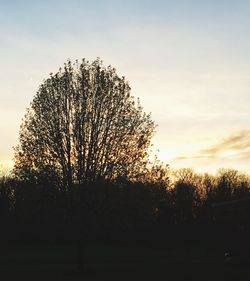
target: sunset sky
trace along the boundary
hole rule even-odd
[[[43,79],[47,78],[50,72],[56,72],[68,58],[72,60],[85,58],[91,61],[99,56],[106,66],[110,64],[115,67],[120,75],[124,75],[130,83],[133,95],[140,98],[145,111],[152,112],[152,117],[158,125],[153,141],[155,149],[159,149],[158,158],[174,168],[190,167],[198,171],[213,172],[222,167],[249,172],[250,166],[250,0],[185,0],[181,1],[153,0],[116,0],[76,1],[72,0],[14,1],[0,0],[0,130],[1,134],[0,149],[0,163],[10,166],[13,155],[13,148],[18,142],[18,130],[25,112]]]

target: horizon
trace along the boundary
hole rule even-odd
[[[152,140],[154,145],[153,152],[157,154],[159,159],[174,169],[189,167],[198,172],[215,173],[219,168],[234,169],[248,173],[250,166],[250,128],[248,127],[250,98],[250,58],[249,49],[250,41],[248,37],[250,4],[246,1],[192,1],[179,1],[175,3],[168,1],[146,1],[143,6],[140,1],[97,1],[90,3],[86,1],[56,1],[52,4],[48,1],[13,1],[9,3],[0,0],[1,57],[2,65],[0,77],[1,92],[0,113],[1,120],[0,127],[3,136],[0,148],[0,164],[7,168],[12,166],[13,149],[18,143],[18,131],[26,110],[43,80],[47,78],[50,72],[56,72],[68,58],[73,60],[85,58],[90,61],[100,56],[106,66],[111,65],[116,68],[120,76],[125,76],[130,83],[132,95],[139,98],[145,111],[152,113],[152,118],[158,125],[155,135]]]

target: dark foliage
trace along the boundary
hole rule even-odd
[[[25,182],[3,176],[0,181],[0,213],[2,225],[4,230],[0,233],[14,239],[70,240],[82,237],[89,239],[142,239],[155,235],[160,237],[171,233],[174,229],[178,232],[179,227],[191,227],[201,225],[211,229],[219,224],[222,228],[227,225],[235,229],[248,228],[250,208],[249,178],[234,171],[221,171],[217,176],[201,175],[195,174],[192,170],[186,169],[175,172],[175,179],[165,177],[169,170],[164,173],[164,181],[159,179],[156,181],[154,176],[150,179],[148,174],[144,181],[128,181],[124,180],[119,182],[102,181],[86,184],[82,186],[76,185],[68,192],[61,192],[57,187],[47,183],[43,185]]]

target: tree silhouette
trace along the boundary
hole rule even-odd
[[[33,100],[30,107],[27,111],[20,129],[19,144],[15,149],[15,172],[21,179],[36,180],[41,179],[52,180],[65,189],[70,189],[73,183],[81,184],[95,181],[99,179],[106,179],[110,180],[120,177],[132,177],[146,164],[148,155],[147,151],[155,126],[149,114],[144,113],[139,101],[135,103],[134,99],[130,94],[130,86],[124,77],[120,78],[117,74],[115,69],[110,66],[104,67],[101,60],[97,59],[91,63],[83,59],[81,63],[68,61],[56,74],[50,74],[50,77],[43,82]]]
[[[174,184],[173,195],[172,199],[176,209],[176,219],[178,223],[186,222],[192,220],[197,216],[197,212],[200,208],[202,204],[203,182],[202,177],[194,172],[192,169],[187,168],[183,168],[176,171],[175,170],[175,174],[176,180]]]

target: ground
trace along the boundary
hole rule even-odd
[[[39,280],[54,281],[58,280],[62,281],[71,280],[108,280],[112,281],[127,280],[213,280],[250,280],[250,271],[248,259],[242,259],[238,257],[234,257],[230,260],[225,260],[223,249],[214,249],[203,247],[173,247],[169,249],[157,247],[133,246],[90,244],[86,246],[84,254],[85,264],[81,271],[77,266],[77,247],[73,244],[23,243],[14,243],[10,244],[6,243],[2,243],[0,257],[0,280]]]

